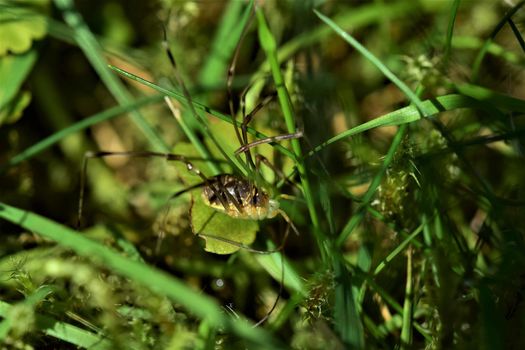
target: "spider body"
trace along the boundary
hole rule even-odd
[[[252,220],[261,220],[275,217],[279,211],[279,201],[271,199],[265,191],[255,186],[253,182],[237,176],[229,174],[222,174],[210,178],[206,186],[203,187],[202,198],[206,204],[216,210],[234,218]]]

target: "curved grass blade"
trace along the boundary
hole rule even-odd
[[[451,53],[453,36],[454,27],[458,10],[460,3],[461,0],[454,0],[454,3],[452,4],[450,20],[449,21],[447,32],[445,45],[443,59],[445,67],[446,66],[448,62]]]
[[[142,78],[131,73],[125,71],[115,66],[109,65],[109,68],[126,77],[151,88],[163,94],[174,98],[180,101],[187,102],[186,98],[183,94],[169,90]],[[194,108],[205,112],[225,122],[232,124],[233,122],[230,116],[210,108],[196,101],[192,101]],[[284,155],[294,160],[296,160],[295,154],[278,143],[272,146]],[[252,127],[248,126],[247,131],[252,135],[258,138],[268,138],[268,136],[256,130]],[[241,128],[241,122],[236,121],[237,125]]]
[[[112,271],[143,285],[155,292],[165,296],[178,303],[197,316],[208,320],[213,327],[221,327],[254,344],[263,347],[281,348],[279,343],[266,332],[259,328],[252,328],[247,321],[233,319],[224,314],[216,301],[209,297],[195,292],[179,280],[162,271],[142,263],[123,256],[102,244],[92,240],[60,224],[34,213],[16,208],[0,202],[0,217],[6,220],[23,227],[74,251],[78,254],[96,260]]]
[[[292,134],[296,133],[295,117],[290,97],[287,89],[284,80],[277,57],[276,42],[266,22],[265,16],[260,7],[256,7],[256,13],[258,28],[259,40],[262,47],[266,54],[271,69],[272,75],[278,96],[279,103],[286,123],[288,133]],[[298,139],[291,139],[292,148],[297,160],[296,164],[301,182],[303,194],[306,200],[310,216],[314,228],[313,232],[316,238],[317,244],[324,261],[328,253],[324,244],[325,238],[319,226],[319,222],[310,183],[307,175],[305,165],[301,159],[303,154],[300,143]]]
[[[509,50],[493,42],[488,45],[487,53],[505,60],[510,63],[517,64],[523,66],[525,63],[525,59],[514,52]],[[478,50],[484,45],[484,41],[478,38],[470,36],[464,36],[456,35],[452,41],[452,47],[460,49],[473,49]]]
[[[0,168],[0,172],[6,168],[20,163],[27,160],[55,144],[66,137],[74,133],[82,130],[99,123],[113,118],[136,109],[145,105],[161,101],[163,97],[162,95],[155,95],[136,100],[132,103],[114,107],[84,119],[47,137],[44,139],[34,144],[17,155],[8,160],[8,162]]]
[[[354,30],[371,24],[377,22],[391,19],[405,15],[407,11],[413,11],[415,6],[414,2],[401,1],[391,4],[383,3],[366,4],[357,8],[352,8],[336,16],[333,21],[346,30],[350,29]],[[320,27],[316,26],[310,31],[300,34],[289,41],[281,45],[277,50],[278,61],[280,64],[289,59],[299,50],[319,42],[329,35],[332,31],[327,27]],[[254,83],[264,77],[270,69],[268,61],[264,61],[249,81]],[[262,84],[259,84],[258,89],[262,89]]]
[[[472,73],[471,80],[472,82],[476,82],[478,77],[482,62],[488,51],[490,45],[496,36],[501,30],[506,22],[525,4],[525,1],[522,1],[517,4],[509,11],[507,13],[500,21],[496,26],[489,37],[485,42],[483,46],[478,53],[473,63]]]
[[[496,108],[504,108],[519,112],[525,112],[525,101],[518,99],[483,88],[472,85],[461,85],[456,88],[469,97],[457,94],[453,94],[437,97],[433,99],[423,101],[422,103],[427,113],[424,117],[430,117],[441,112],[462,108],[472,108],[484,110],[501,115],[502,113]],[[396,126],[416,121],[420,119],[419,111],[413,106],[407,106],[374,119],[343,132],[333,137],[317,146],[306,155],[311,156],[330,145],[343,139],[366,131],[374,128],[386,126]]]
[[[243,30],[250,15],[251,7],[247,7],[242,15],[240,13],[244,4],[242,1],[230,1],[227,6],[218,28],[217,29],[210,52],[206,59],[204,66],[200,71],[198,80],[201,86],[216,86],[223,83],[223,79],[225,78],[229,62],[228,61],[232,55]]]
[[[63,322],[57,320],[48,316],[35,313],[35,324],[37,329],[49,336],[65,341],[78,347],[93,350],[103,350],[110,349],[114,346],[109,341],[101,336],[88,331],[73,325]],[[0,316],[7,317],[14,306],[0,300]]]
[[[422,117],[428,114],[422,102],[416,94],[375,56],[349,34],[347,33],[334,22],[330,19],[319,12],[315,10],[314,11],[319,18],[327,24],[348,43],[361,53],[363,56],[373,64],[405,94],[408,98],[417,108],[421,117]]]
[[[133,98],[125,88],[123,84],[111,74],[103,57],[102,50],[93,33],[89,30],[82,17],[76,10],[72,0],[54,0],[55,4],[63,13],[64,20],[74,30],[74,38],[110,92],[121,105],[127,105],[133,102]],[[137,111],[131,111],[131,117],[133,121],[144,134],[151,145],[156,150],[162,152],[168,152],[169,148],[166,144],[144,117]]]

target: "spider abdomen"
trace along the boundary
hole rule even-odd
[[[216,210],[238,219],[261,220],[274,217],[277,213],[279,205],[277,201],[270,199],[268,195],[264,190],[260,189],[251,181],[229,174],[222,174],[210,178],[208,183],[203,187],[202,196],[205,203]]]

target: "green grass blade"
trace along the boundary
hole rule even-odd
[[[525,1],[522,1],[517,4],[509,11],[505,15],[496,26],[489,37],[485,42],[475,59],[472,66],[472,70],[471,81],[476,82],[477,81],[482,62],[488,51],[490,45],[496,36],[501,30],[506,22],[525,4]]]
[[[406,124],[403,124],[398,130],[385,157],[380,169],[372,180],[369,187],[364,195],[361,203],[355,213],[344,227],[336,241],[337,246],[342,246],[348,237],[364,218],[364,214],[366,207],[373,197],[375,192],[393,159],[395,154],[403,139],[406,129]]]
[[[357,50],[368,60],[373,64],[390,80],[400,89],[417,108],[419,110],[421,117],[428,115],[424,105],[416,94],[388,68],[374,55],[350,35],[347,33],[333,21],[319,12],[315,10],[314,11],[321,20],[327,24],[348,43]]]
[[[451,14],[447,31],[446,39],[445,43],[444,54],[443,59],[445,63],[445,67],[448,62],[450,55],[452,47],[453,33],[457,15],[458,10],[460,3],[461,0],[454,0],[454,2],[451,9]]]
[[[127,105],[133,102],[131,96],[124,86],[110,71],[107,66],[107,62],[103,58],[102,51],[99,44],[83,20],[80,14],[75,10],[73,1],[69,0],[55,0],[55,4],[63,13],[64,18],[67,23],[73,30],[76,41],[110,92],[121,105]],[[169,148],[166,144],[154,129],[138,111],[131,111],[131,117],[133,121],[143,133],[153,148],[157,151],[164,152],[168,152]]]
[[[472,108],[484,108],[488,106],[493,106],[498,109],[520,113],[525,113],[525,100],[513,97],[478,85],[470,84],[461,84],[454,87],[462,94],[468,96],[485,103],[482,107],[479,103]]]
[[[344,343],[351,349],[365,349],[364,333],[359,311],[359,307],[357,301],[356,289],[352,284],[352,278],[351,273],[347,270],[342,261],[338,259],[334,259],[334,268],[335,280],[338,281],[334,291],[334,325]]]
[[[112,348],[112,344],[101,336],[85,330],[76,326],[63,322],[61,322],[53,318],[36,313],[35,316],[35,320],[36,328],[49,336],[65,341],[78,347],[93,350],[104,350]],[[14,306],[0,300],[0,316],[7,317]]]
[[[508,109],[521,113],[525,112],[525,101],[487,89],[473,85],[461,85],[456,87],[460,92],[467,96],[456,94],[447,95],[424,101],[422,103],[427,113],[424,117],[430,117],[441,112],[464,108],[470,108],[482,110],[487,110],[493,113],[502,114],[496,108]],[[335,136],[315,147],[306,156],[311,156],[328,146],[333,144],[345,138],[356,135],[374,128],[386,126],[397,126],[416,121],[420,119],[419,111],[413,106],[407,106],[359,125],[343,132]]]
[[[423,233],[424,224],[422,224],[404,240],[386,257],[379,263],[374,271],[374,276],[377,276],[387,265],[391,261],[403,251],[422,231]]]
[[[525,60],[522,56],[518,55],[514,52],[507,49],[491,41],[487,48],[487,54],[490,54],[496,57],[502,58],[510,63],[517,64],[522,66],[525,64]],[[457,35],[453,38],[452,45],[454,48],[463,49],[473,49],[478,50],[485,44],[482,40],[478,38],[470,36],[461,36]]]
[[[261,329],[252,327],[245,320],[234,320],[226,316],[216,302],[209,297],[195,292],[188,287],[184,283],[160,270],[151,267],[142,263],[121,255],[111,249],[76,232],[62,225],[36,214],[13,207],[0,202],[0,217],[38,234],[74,251],[78,254],[96,260],[105,267],[142,285],[182,305],[194,314],[209,321],[213,327],[224,327],[240,337],[260,346],[270,346],[280,348],[271,336]]]
[[[186,97],[181,93],[167,89],[119,68],[109,65],[110,68],[120,74],[128,78],[138,82],[163,94],[174,98],[182,102],[187,102]],[[231,116],[225,114],[210,108],[196,101],[192,101],[194,108],[205,112],[214,117],[231,124],[233,123]],[[296,157],[291,151],[279,144],[274,144],[274,148],[284,155],[295,161]],[[256,130],[252,127],[248,126],[247,131],[252,135],[260,139],[269,137],[268,136]],[[241,122],[237,121],[236,122],[239,128],[241,126]]]
[[[484,350],[501,349],[507,348],[505,346],[504,335],[506,331],[504,328],[508,321],[502,314],[501,309],[497,302],[497,299],[491,290],[492,289],[485,284],[487,283],[482,283],[478,288],[480,306],[481,308],[479,331],[482,338],[481,345],[484,345],[480,348]],[[508,325],[512,327],[512,323]]]
[[[20,163],[27,160],[55,144],[66,137],[74,133],[85,129],[91,126],[118,116],[136,109],[145,105],[161,101],[163,96],[159,95],[155,95],[136,100],[135,102],[128,104],[114,107],[84,119],[68,127],[63,129],[36,143],[20,153],[9,159],[7,163],[0,168],[0,172],[6,168]]]
[[[256,254],[254,257],[258,262],[277,282],[282,283],[290,290],[297,292],[306,297],[307,292],[304,286],[303,279],[296,270],[281,252],[271,254]],[[269,249],[275,249],[275,244],[269,244]],[[283,270],[284,268],[284,279],[282,282]]]
[[[284,80],[277,57],[277,47],[275,39],[270,31],[261,8],[256,8],[256,14],[258,26],[259,41],[266,54],[271,70],[275,86],[277,90],[279,103],[286,123],[288,133],[292,134],[296,132],[295,117],[290,97],[287,89]],[[296,164],[301,182],[302,186],[303,194],[306,200],[311,220],[314,227],[313,231],[317,241],[318,247],[323,257],[326,257],[327,252],[323,243],[325,240],[324,236],[319,227],[319,221],[310,184],[302,158],[302,151],[300,143],[298,139],[292,139],[291,142],[294,153],[297,160]]]
[[[201,69],[198,80],[200,85],[205,87],[210,86],[216,86],[222,83],[226,77],[227,67],[243,30],[251,14],[251,6],[248,6],[241,17],[241,11],[244,4],[242,1],[231,1],[227,5],[213,41],[210,54],[208,55],[203,68]]]

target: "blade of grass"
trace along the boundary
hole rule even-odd
[[[341,259],[334,259],[334,276],[337,283],[334,290],[334,325],[339,334],[346,345],[353,349],[364,349],[364,333],[359,310],[360,310],[357,300],[356,289],[353,284],[353,276],[347,269]]]
[[[76,232],[62,225],[34,213],[16,208],[0,202],[0,217],[26,229],[37,233],[46,238],[54,241],[64,247],[70,248],[78,254],[96,260],[105,267],[142,285],[157,293],[161,294],[182,305],[193,314],[209,321],[213,327],[223,327],[244,339],[262,347],[270,346],[280,348],[276,340],[260,328],[252,328],[249,323],[243,320],[235,320],[226,316],[215,300],[192,290],[179,280],[159,270],[119,254],[111,249]]]
[[[304,286],[303,280],[296,270],[284,256],[282,252],[270,254],[259,254],[253,255],[258,262],[277,282],[282,283],[290,290],[297,292],[306,297],[307,292]],[[276,249],[275,245],[269,243],[269,249]],[[283,275],[285,280],[281,281]]]
[[[487,54],[490,54],[494,56],[499,57],[509,62],[514,64],[518,64],[522,66],[525,64],[525,59],[514,52],[510,51],[503,47],[493,42],[488,45]],[[463,49],[474,49],[478,50],[485,44],[482,40],[478,38],[469,36],[461,36],[457,35],[453,38],[452,45],[454,48]]]
[[[475,108],[484,108],[487,106],[493,106],[499,109],[520,113],[525,113],[525,100],[513,97],[478,85],[470,84],[462,84],[454,86],[460,93],[473,98],[477,100],[485,102],[485,105],[481,106],[472,106]]]
[[[351,35],[347,33],[333,21],[316,10],[314,8],[314,13],[324,22],[330,26],[334,31],[353,47],[370,62],[376,66],[383,74],[386,77],[393,83],[407,96],[411,103],[415,105],[419,112],[421,117],[429,114],[426,110],[422,102],[416,94],[402,81],[394,74],[374,55],[356,40]]]
[[[480,328],[479,330],[483,340],[481,342],[483,345],[482,349],[505,349],[505,342],[504,338],[505,331],[504,327],[506,321],[501,313],[501,309],[497,304],[495,295],[491,292],[491,288],[485,283],[482,283],[478,288],[480,307],[481,307],[480,318]]]
[[[395,298],[387,293],[383,288],[379,286],[375,280],[369,276],[369,274],[364,272],[359,269],[355,269],[353,270],[357,278],[363,279],[370,288],[376,293],[393,309],[398,313],[401,314],[403,313],[403,309],[401,305],[397,302]],[[427,341],[431,341],[432,337],[428,330],[416,322],[413,322],[412,325]]]
[[[15,322],[21,321],[14,318],[13,312],[9,312],[15,308],[21,309],[24,308],[28,308],[32,310],[50,294],[54,291],[50,286],[44,286],[39,287],[36,291],[29,295],[22,301],[13,306],[11,306],[6,310],[1,310],[0,315],[5,319],[0,322],[0,340],[4,340],[13,326]],[[31,327],[27,325],[23,326]]]
[[[35,316],[35,322],[37,329],[49,336],[62,340],[78,347],[93,350],[104,350],[112,348],[112,344],[101,336],[85,330],[76,326],[63,322],[61,322],[53,318],[36,313]],[[0,300],[0,316],[7,317],[14,306]]]
[[[164,97],[161,95],[155,95],[139,99],[132,103],[114,107],[84,119],[47,137],[44,139],[34,144],[20,153],[8,160],[8,162],[0,167],[0,173],[7,168],[15,165],[27,160],[55,144],[66,137],[72,134],[104,121],[108,120],[123,114],[136,109],[142,106],[160,101]]]
[[[165,96],[164,99],[172,114],[174,118],[177,122],[183,131],[186,136],[193,145],[197,151],[203,158],[208,159],[212,157],[210,152],[186,121],[187,119],[181,114],[180,110],[175,107],[169,97]],[[206,161],[208,168],[211,172],[211,174],[216,175],[222,173],[220,166],[216,163],[212,161]]]
[[[302,185],[303,193],[305,197],[314,229],[313,231],[323,262],[330,256],[336,279],[338,282],[335,288],[335,307],[334,320],[339,334],[344,342],[351,347],[360,349],[364,347],[364,334],[351,282],[351,278],[340,256],[329,248],[327,240],[320,228],[310,184],[302,158],[302,151],[298,139],[292,139],[292,147],[296,156],[299,160],[296,164]],[[284,116],[288,133],[296,133],[295,119],[292,105],[277,58],[276,42],[268,27],[262,9],[258,7],[256,11],[260,43],[267,56],[278,95],[279,102]]]
[[[243,30],[250,16],[251,11],[251,7],[248,6],[241,17],[241,11],[244,4],[242,1],[231,1],[227,5],[216,32],[210,52],[203,67],[200,72],[198,80],[200,85],[206,87],[216,86],[222,83],[226,76],[227,67]]]
[[[450,18],[448,26],[446,38],[443,58],[444,66],[446,67],[448,63],[450,56],[452,45],[454,27],[458,10],[460,3],[461,0],[454,0],[454,2],[452,5]]]
[[[187,102],[186,97],[181,93],[169,90],[133,74],[125,71],[117,67],[109,65],[109,68],[126,77],[151,88],[167,96],[173,97],[179,101]],[[191,100],[194,108],[205,112],[216,118],[231,124],[233,123],[232,118],[228,115],[212,109],[201,103]],[[280,144],[273,144],[274,148],[278,150],[279,152],[295,161],[296,158],[294,154]],[[268,136],[260,132],[249,126],[248,125],[247,131],[252,135],[260,139],[267,138]],[[236,121],[237,125],[240,127],[242,123]]]
[[[295,119],[293,108],[284,80],[277,57],[276,44],[275,40],[267,25],[264,15],[261,8],[257,6],[256,13],[258,28],[259,40],[262,47],[266,54],[271,70],[278,96],[279,103],[286,123],[288,133],[292,134],[296,132]],[[324,243],[326,240],[319,226],[319,222],[312,193],[310,184],[302,158],[302,150],[298,139],[292,139],[291,142],[293,151],[295,155],[297,168],[302,186],[303,194],[306,200],[307,205],[312,223],[314,227],[313,231],[316,238],[318,246],[324,261],[328,252]]]
[[[456,87],[459,91],[467,96],[456,94],[447,95],[428,100],[422,102],[428,114],[423,117],[430,117],[438,113],[463,108],[471,108],[488,111],[491,113],[503,115],[497,108],[504,108],[521,113],[525,112],[525,101],[487,89],[473,85],[461,85]],[[308,158],[328,146],[343,139],[366,131],[377,127],[390,126],[396,126],[416,121],[420,119],[419,111],[413,106],[407,106],[374,119],[343,132],[335,136],[315,147],[307,154]]]
[[[488,51],[489,46],[508,20],[525,4],[525,1],[522,1],[517,4],[511,9],[505,15],[496,26],[482,47],[479,51],[474,61],[472,66],[472,70],[471,81],[476,82],[477,81],[482,62]]]
[[[386,257],[379,263],[373,273],[374,276],[377,276],[387,265],[391,261],[403,251],[411,242],[416,237],[422,232],[423,232],[424,224],[419,225],[414,231]]]
[[[92,33],[84,22],[82,16],[76,11],[72,0],[54,0],[55,4],[63,13],[64,21],[73,29],[75,39],[78,44],[110,92],[121,105],[128,105],[133,102],[131,96],[124,86],[122,82],[115,78],[108,68],[103,56],[101,47]],[[161,152],[168,152],[169,148],[154,129],[138,111],[131,111],[131,117],[133,121],[144,134],[154,150]]]
[[[375,192],[394,157],[398,147],[399,147],[406,131],[406,124],[400,126],[393,139],[391,145],[379,170],[372,180],[369,187],[363,196],[362,201],[356,211],[344,227],[336,241],[337,246],[342,246],[348,237],[360,223],[364,217],[368,204],[372,199]]]

